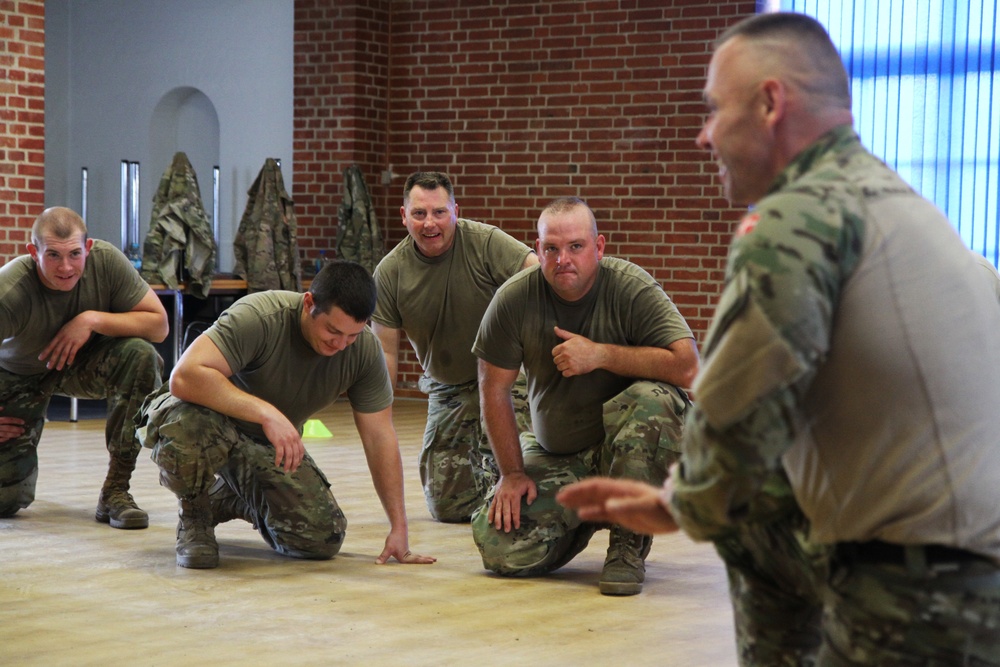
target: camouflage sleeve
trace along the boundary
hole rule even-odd
[[[703,365],[694,387],[696,402],[685,429],[681,473],[676,480],[672,509],[681,526],[693,539],[713,539],[725,535],[739,520],[764,520],[788,507],[788,486],[780,484],[781,456],[790,448],[802,427],[800,403],[828,349],[834,312],[843,280],[852,270],[860,253],[861,220],[845,213],[832,214],[814,195],[792,193],[769,198],[742,222],[732,249],[725,288],[706,339]]]

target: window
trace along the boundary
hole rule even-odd
[[[855,125],[864,145],[899,172],[913,187],[944,210],[968,246],[988,257],[996,266],[1000,257],[998,197],[1000,188],[1000,77],[996,75],[1000,55],[996,39],[999,0],[758,0],[760,11],[795,11],[813,16],[827,28],[843,59],[851,80]]]

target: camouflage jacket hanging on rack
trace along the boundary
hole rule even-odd
[[[217,251],[212,228],[202,202],[195,172],[184,152],[176,152],[170,167],[164,172],[153,200],[150,227],[144,242],[141,275],[150,284],[163,284],[175,290],[181,280],[186,283],[185,292],[201,298],[207,298],[210,289]]]
[[[293,202],[284,187],[279,165],[275,159],[268,158],[248,192],[249,198],[234,241],[235,264],[234,273],[247,281],[249,292],[277,289],[301,291],[301,269],[296,237],[296,226]]]
[[[337,256],[360,263],[371,273],[384,254],[382,238],[370,197],[361,172],[355,164],[344,171],[344,200],[338,211],[339,224],[336,245]]]

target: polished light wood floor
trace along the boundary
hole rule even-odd
[[[375,495],[348,407],[340,404],[318,415],[334,437],[308,440],[308,450],[327,474],[350,523],[342,552],[332,561],[312,562],[283,558],[269,550],[249,524],[232,521],[217,528],[222,565],[216,570],[188,570],[175,566],[176,499],[158,484],[157,470],[144,449],[131,486],[138,503],[150,513],[150,528],[136,531],[114,530],[93,520],[94,507],[106,467],[102,420],[48,423],[40,445],[40,473],[35,504],[10,519],[0,519],[0,664],[5,665],[407,665],[586,665],[723,667],[735,665],[732,623],[724,572],[712,548],[679,535],[658,538],[648,559],[646,584],[642,595],[626,598],[601,597],[596,587],[607,544],[607,531],[598,533],[586,551],[550,578],[508,580],[485,573],[467,525],[441,525],[427,516],[415,465],[424,422],[424,402],[400,399],[394,407],[406,474],[411,549],[438,557],[431,566],[374,565],[387,532],[387,522]]]

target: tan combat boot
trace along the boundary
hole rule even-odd
[[[180,507],[176,546],[176,562],[180,567],[199,569],[209,569],[217,567],[219,563],[218,543],[215,538],[210,504],[208,494],[205,493],[191,500],[179,499]]]
[[[651,547],[652,537],[639,534],[614,525],[611,529],[610,545],[599,583],[599,591],[605,595],[627,596],[637,594],[641,592],[645,576],[645,568],[644,561]]]
[[[131,476],[136,462],[122,460],[112,456],[107,476],[101,491],[95,514],[95,520],[102,523],[109,523],[113,528],[126,529],[140,529],[148,527],[148,514],[138,507],[128,490]]]

